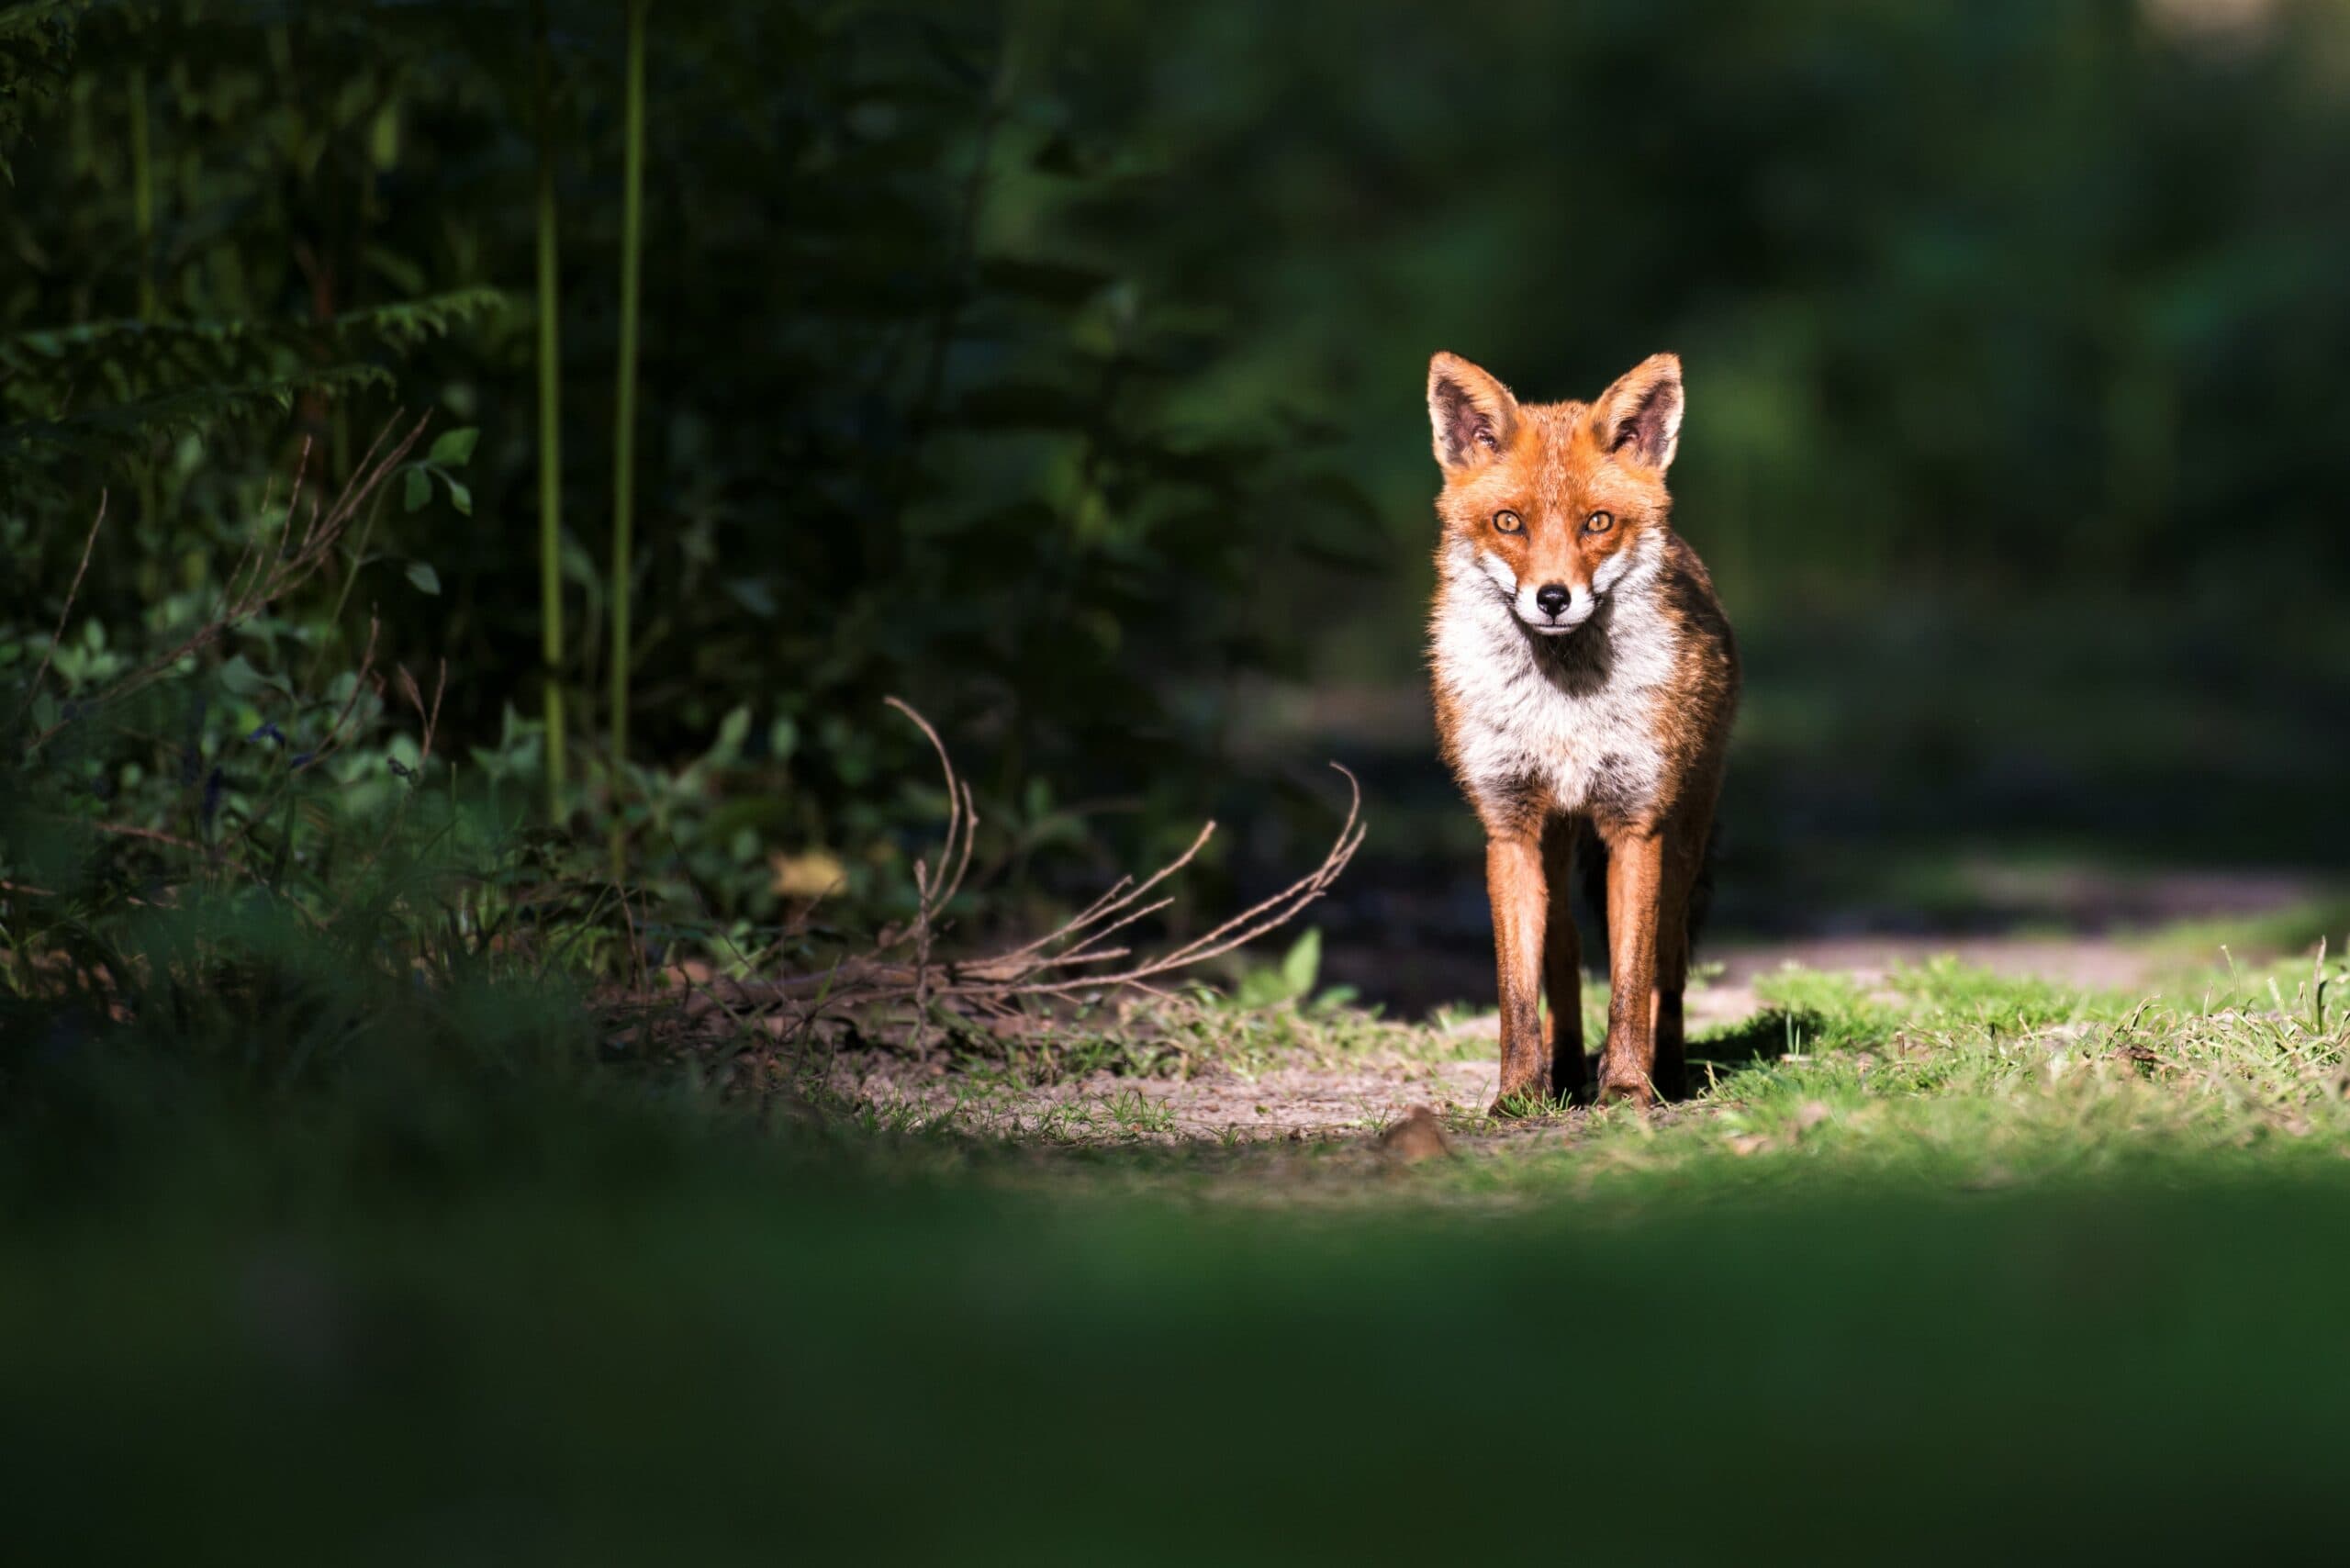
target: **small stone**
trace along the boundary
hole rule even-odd
[[[1404,1115],[1383,1131],[1378,1142],[1384,1155],[1398,1163],[1410,1164],[1434,1158],[1452,1156],[1454,1150],[1433,1108],[1424,1104],[1411,1107]]]

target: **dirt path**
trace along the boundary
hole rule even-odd
[[[944,1121],[975,1133],[1073,1142],[1356,1138],[1388,1126],[1414,1105],[1427,1104],[1440,1112],[1482,1110],[1496,1090],[1495,1015],[1486,1013],[1446,1026],[1398,1032],[1402,1048],[1295,1056],[1256,1071],[1211,1059],[1182,1079],[1097,1074],[1043,1088],[989,1083],[891,1056],[844,1058],[835,1068],[834,1088],[903,1126]],[[1865,984],[1943,955],[2008,976],[2033,976],[2085,989],[2128,990],[2150,984],[2163,963],[2160,952],[2109,936],[1961,936],[1901,935],[1811,938],[1723,948],[1720,972],[1688,993],[1692,1029],[1731,1026],[1758,1012],[1757,979],[1788,966],[1850,974]]]

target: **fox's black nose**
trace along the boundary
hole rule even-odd
[[[1572,597],[1569,588],[1560,584],[1550,584],[1539,588],[1535,596],[1537,604],[1547,615],[1555,618],[1566,610]]]

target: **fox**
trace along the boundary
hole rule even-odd
[[[1690,966],[1691,908],[1707,860],[1741,678],[1733,633],[1705,565],[1673,528],[1666,476],[1676,453],[1684,404],[1682,363],[1671,353],[1647,357],[1590,402],[1522,403],[1491,373],[1448,352],[1431,358],[1426,395],[1442,485],[1427,653],[1439,751],[1484,830],[1499,1003],[1500,1080],[1492,1114],[1506,1114],[1538,1098],[1583,1099],[1587,1085],[1581,1005],[1581,947],[1569,904],[1578,855],[1604,856],[1604,907],[1610,997],[1593,1099],[1645,1105],[1686,1092],[1684,995]],[[1539,1001],[1547,990],[1551,1017],[1545,1040]]]

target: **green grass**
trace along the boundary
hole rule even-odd
[[[2154,998],[2090,995],[1933,964],[1872,988],[1803,971],[1775,976],[1758,1018],[1703,1038],[1713,1087],[1654,1116],[1575,1110],[1512,1125],[1458,1119],[1455,1158],[1393,1167],[1369,1136],[1278,1146],[1162,1143],[1147,1076],[1417,1048],[1449,1060],[1459,1039],[1325,1005],[1192,1010],[1170,1058],[1130,1018],[1119,1049],[1061,1042],[1117,1087],[1067,1114],[1095,1120],[1015,1141],[968,1138],[884,1107],[845,1120],[778,1101],[754,1117],[702,1089],[533,1088],[143,1110],[106,1138],[28,1127],[0,1154],[0,1454],[25,1560],[121,1556],[267,1560],[1146,1562],[1561,1556],[1635,1561],[2101,1559],[2280,1555],[2331,1542],[2340,1394],[2350,1385],[2350,1256],[2332,1241],[2350,1222],[2350,985],[2304,957],[2264,968],[2179,969]]]
[[[1571,1200],[1638,1210],[1661,1192],[1724,1201],[1886,1183],[1950,1192],[2132,1179],[2138,1170],[2186,1171],[2210,1180],[2350,1171],[2350,981],[2341,962],[2295,958],[2255,969],[2180,968],[2145,996],[2082,992],[1938,961],[1866,987],[1847,976],[1786,970],[1760,987],[1765,1007],[1744,1024],[1696,1034],[1691,1048],[1694,1098],[1654,1113],[1548,1107],[1498,1122],[1468,1109],[1449,1118],[1461,1158],[1389,1174],[1362,1137],[1238,1146],[1230,1138],[1132,1148],[1135,1133],[1169,1130],[1131,1087],[1113,1088],[1095,1102],[1060,1100],[1039,1119],[1020,1120],[1015,1085],[994,1081],[989,1116],[900,1116],[896,1131],[932,1131],[924,1158],[982,1182],[1008,1170],[1021,1186],[1106,1183],[1122,1193],[1260,1202],[1307,1198],[1386,1207],[1487,1200],[1514,1206]],[[1343,1067],[1350,1053],[1382,1051],[1443,1059],[1492,1050],[1486,1038],[1287,1009],[1288,1061]],[[1185,1014],[1186,1050],[1156,1058],[1159,1073],[1218,1070],[1219,1029],[1245,1074],[1270,1066],[1262,1013],[1203,1008]],[[1019,1127],[1018,1137],[959,1136],[990,1127]]]
[[[90,1226],[40,1226],[7,1238],[1,1370],[15,1537],[39,1561],[74,1554],[349,1560],[771,1561],[778,1552],[902,1562],[1279,1561],[1456,1552],[1699,1561],[2153,1556],[2216,1546],[2252,1554],[2329,1540],[2337,1396],[2350,1368],[2337,1317],[2350,1267],[2325,1239],[2350,1220],[2350,1182],[2149,1164],[2128,1180],[1986,1193],[1909,1180],[1738,1192],[1652,1178],[1533,1205],[1188,1204],[1109,1193],[1079,1181],[1027,1191],[795,1157],[746,1138],[679,1146],[604,1126],[563,1141],[550,1161],[423,1205],[327,1205],[196,1192]]]
[[[1695,1032],[1690,1051],[1695,1096],[1658,1113],[1519,1106],[1535,1114],[1492,1123],[1472,1108],[1450,1118],[1466,1157],[1414,1177],[1412,1186],[1539,1198],[1651,1177],[1723,1189],[1895,1177],[1959,1186],[2103,1177],[2151,1161],[2187,1159],[2212,1171],[2298,1168],[2350,1155],[2350,974],[2338,957],[2236,965],[2228,946],[2257,951],[2274,932],[2300,931],[2311,916],[2273,916],[2145,939],[2170,965],[2143,994],[2082,991],[1938,961],[1865,984],[1847,975],[1786,970],[1761,981],[1762,1011],[1737,1025]],[[1037,1141],[1079,1145],[1169,1128],[1130,1085],[1211,1072],[1251,1080],[1277,1067],[1339,1071],[1370,1057],[1436,1062],[1492,1056],[1491,1031],[1404,1025],[1328,1005],[1241,1006],[1203,1002],[1049,1025],[961,1063],[958,1114],[899,1113],[891,1130],[940,1132],[942,1156],[983,1175],[1004,1152],[989,1128],[1019,1128],[1012,1167],[1033,1175]],[[1165,1181],[1186,1190],[1311,1182],[1319,1170],[1347,1168],[1294,1148],[1234,1159],[1229,1138],[1123,1156],[1123,1181]],[[1020,1120],[1024,1092],[1042,1084],[1086,1092],[1057,1096],[1048,1120]],[[1588,986],[1586,1038],[1604,1036],[1605,988]]]

